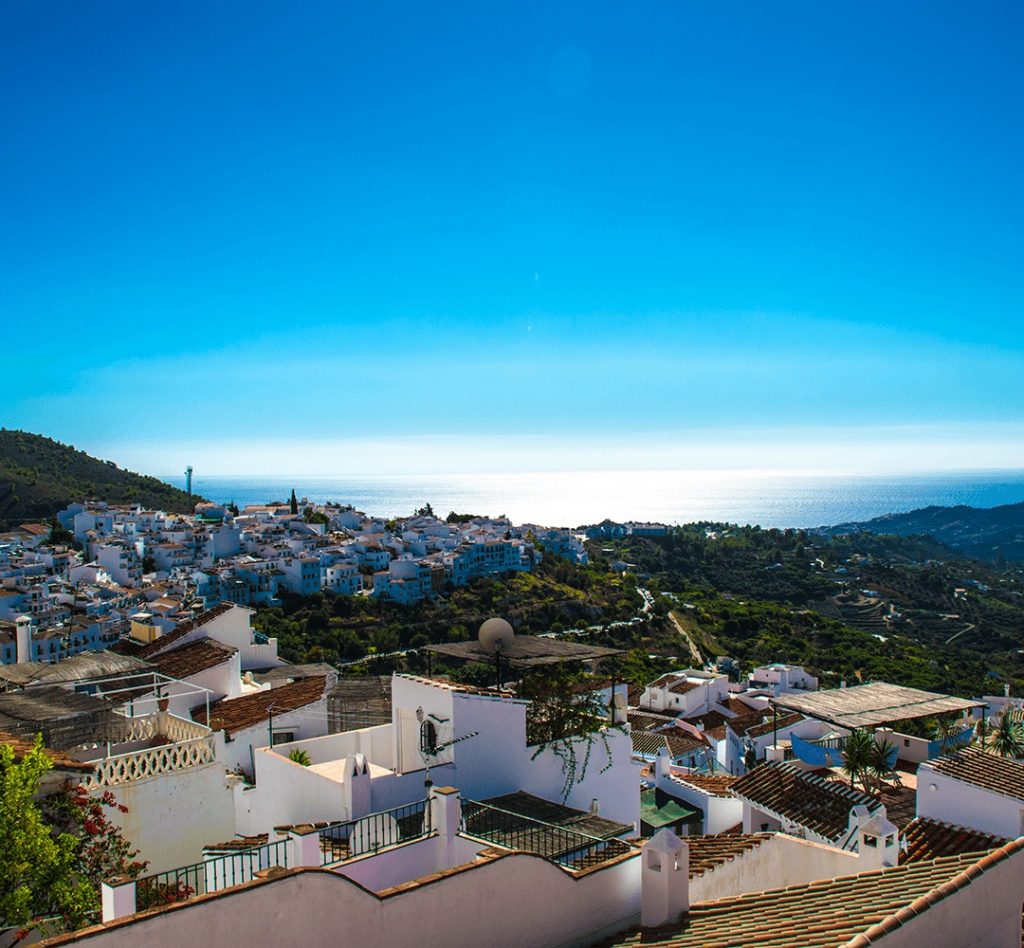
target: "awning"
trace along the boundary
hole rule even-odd
[[[877,682],[858,686],[805,693],[785,693],[771,700],[778,707],[800,712],[809,717],[828,722],[847,729],[870,728],[900,721],[963,712],[973,708],[982,707],[984,703],[885,683]]]

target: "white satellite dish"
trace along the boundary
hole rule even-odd
[[[487,652],[496,653],[507,651],[515,639],[514,629],[508,621],[501,618],[496,617],[486,620],[481,626],[478,633],[478,638],[481,645]]]
[[[614,693],[613,701],[615,708],[623,711],[627,710],[628,706],[627,697],[621,692],[618,691]]]

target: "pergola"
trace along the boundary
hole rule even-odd
[[[775,707],[797,712],[847,729],[870,728],[901,721],[967,711],[985,706],[985,702],[959,698],[881,682],[844,688],[805,693],[785,693],[771,700]]]
[[[502,664],[521,671],[542,666],[573,662],[595,661],[623,653],[620,649],[587,645],[544,636],[518,635],[504,648],[499,651],[491,651],[475,640],[453,643],[432,644],[423,647],[429,658],[434,654],[469,662],[494,664],[500,686],[500,672]],[[432,667],[428,667],[428,675],[432,676]]]

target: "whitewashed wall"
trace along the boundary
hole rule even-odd
[[[1024,801],[980,788],[935,771],[926,765],[918,770],[917,807],[918,815],[954,823],[1005,838],[1014,839],[1024,834]]]
[[[229,892],[181,910],[158,913],[126,924],[79,934],[77,943],[115,948],[136,948],[140,945],[301,945],[305,948],[336,948],[340,944],[357,944],[362,948],[393,948],[406,945],[428,948],[479,945],[555,948],[587,945],[638,920],[640,889],[640,855],[576,879],[534,855],[514,854],[381,899],[344,876],[325,871],[304,871],[268,884]]]
[[[231,789],[227,786],[223,764],[216,762],[180,770],[111,788],[119,803],[129,808],[127,813],[108,811],[111,820],[122,828],[125,835],[140,852],[140,858],[150,861],[149,872],[157,872],[202,861],[202,846],[233,838],[236,832],[235,813]]]

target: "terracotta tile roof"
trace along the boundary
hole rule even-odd
[[[301,680],[276,688],[238,698],[224,699],[211,705],[208,722],[205,708],[193,710],[193,718],[200,723],[206,724],[214,730],[224,730],[229,734],[268,720],[271,714],[277,715],[306,706],[323,698],[327,678],[317,677]]]
[[[725,725],[730,719],[720,712],[715,709],[698,716],[690,717],[685,719],[688,723],[702,726],[705,733],[709,736],[722,741],[725,737]]]
[[[161,673],[171,678],[180,679],[187,678],[198,673],[226,662],[236,653],[237,649],[222,644],[211,639],[200,639],[174,649],[149,660]]]
[[[634,753],[645,756],[656,756],[662,748],[667,748],[670,755],[674,758],[695,752],[705,747],[704,743],[686,734],[678,729],[663,731],[637,731],[631,732],[631,736]]]
[[[694,690],[706,682],[692,682],[684,679],[668,687],[668,691],[672,693],[682,695]]]
[[[929,768],[975,786],[1024,801],[1024,763],[1008,759],[974,748],[966,748],[922,765],[918,779],[919,787],[928,777],[922,771]]]
[[[603,943],[608,948],[619,946],[642,946],[646,948],[733,948],[737,946],[767,948],[821,948],[845,944],[851,948],[866,948],[950,895],[960,891],[989,869],[1019,854],[1024,847],[1023,838],[984,855],[958,855],[910,863],[893,868],[694,904],[681,922],[658,930],[636,930]]]
[[[671,778],[675,781],[695,788],[710,796],[726,798],[733,796],[732,789],[740,779],[729,775],[693,774],[681,775],[673,774]]]
[[[267,843],[269,834],[264,833],[251,836],[244,836],[222,842],[207,845],[203,847],[204,852],[215,851],[247,851],[263,845]]]
[[[953,824],[918,816],[903,830],[904,849],[900,854],[899,863],[919,861],[936,857],[988,851],[1005,845],[1008,840]]]
[[[189,633],[236,607],[234,603],[224,602],[179,625],[170,632],[147,644],[123,640],[112,646],[112,650],[123,654],[127,654],[146,659],[167,650],[168,646],[181,639]]]
[[[707,870],[743,855],[757,847],[770,838],[772,833],[741,834],[720,835],[695,835],[684,837],[689,849],[689,875],[691,879],[701,875]]]
[[[652,730],[674,721],[676,717],[669,715],[665,715],[647,711],[627,710],[627,719],[629,723],[634,730]]]
[[[792,765],[772,762],[756,767],[732,786],[733,793],[761,809],[794,822],[827,839],[835,841],[846,835],[849,827],[849,813],[854,806],[865,805],[871,812],[882,806],[879,799],[836,781],[802,771]]]
[[[62,752],[48,748],[44,748],[45,755],[50,758],[55,770],[65,770],[87,772],[94,770],[95,763],[79,761]],[[33,741],[20,738],[0,730],[0,744],[11,746],[14,752],[15,762],[19,761],[33,748]]]
[[[776,726],[780,730],[786,727],[792,726],[804,720],[804,716],[798,713],[793,713],[778,717],[777,723],[770,717],[762,723],[751,726],[746,729],[745,733],[747,737],[755,738],[772,732]]]

